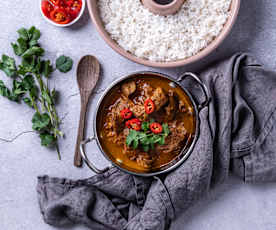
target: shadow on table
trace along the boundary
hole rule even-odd
[[[79,20],[78,22],[77,22],[73,25],[69,27],[69,29],[74,30],[78,30],[85,26],[90,20],[90,17],[89,12],[87,7],[86,7],[82,16]]]

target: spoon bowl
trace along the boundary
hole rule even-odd
[[[95,57],[90,55],[85,55],[87,56],[82,57],[80,61],[79,62],[77,69],[77,82],[80,90],[91,90],[91,88],[94,88],[99,78],[100,69],[100,65],[98,61]]]

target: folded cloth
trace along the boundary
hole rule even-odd
[[[247,54],[238,54],[213,66],[200,74],[201,78],[209,88],[212,99],[208,107],[203,108],[200,112],[200,135],[190,156],[180,167],[166,175],[152,178],[143,178],[127,174],[113,167],[104,174],[87,179],[74,181],[67,179],[52,178],[48,176],[39,177],[37,189],[39,202],[42,214],[46,223],[56,226],[63,226],[75,223],[82,223],[93,229],[105,229],[157,230],[168,229],[172,220],[182,212],[186,210],[211,188],[217,184],[225,181],[230,171],[240,176],[247,183],[272,181],[276,181],[276,72],[265,70],[257,61]],[[194,97],[200,99],[200,92],[188,82],[185,86],[190,88]]]

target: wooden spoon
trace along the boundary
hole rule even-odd
[[[79,147],[80,147],[80,143],[84,138],[84,132],[86,117],[87,107],[89,100],[90,97],[98,81],[100,72],[100,65],[97,59],[93,56],[88,55],[83,57],[80,59],[77,70],[77,80],[80,92],[81,102],[81,107],[79,124],[77,140],[75,150],[74,164],[77,168],[82,166],[82,160]]]

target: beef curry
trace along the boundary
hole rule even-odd
[[[192,143],[195,135],[196,125],[195,113],[192,102],[183,89],[179,86],[167,79],[148,74],[149,75],[138,75],[119,83],[104,97],[97,120],[97,131],[100,143],[103,149],[108,155],[110,159],[121,167],[134,172],[155,172],[177,160],[184,149],[188,149]]]

